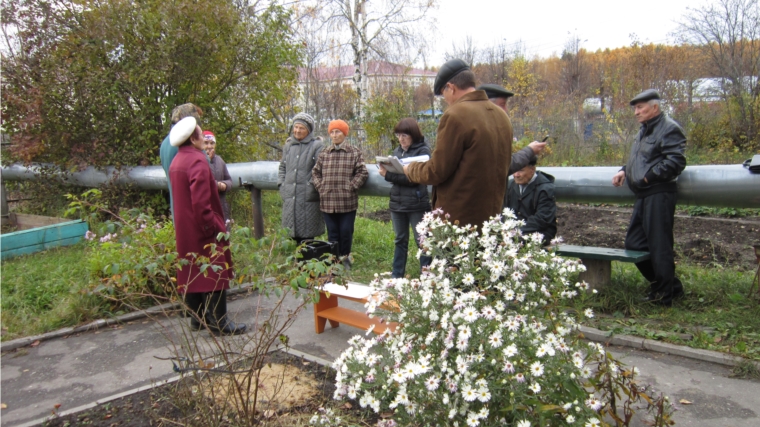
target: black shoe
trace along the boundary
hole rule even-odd
[[[667,300],[663,300],[657,303],[667,307],[671,307],[673,304],[673,302],[684,297],[685,295],[683,288],[679,288],[678,290],[674,292],[670,299]]]
[[[650,303],[667,307],[671,307],[674,300],[682,298],[685,296],[683,289],[678,289],[672,297],[668,299],[664,299],[664,295],[657,293],[654,294],[650,293],[646,296],[641,298],[641,302],[646,303]]]
[[[222,291],[214,292],[206,294],[206,311],[205,315],[206,327],[213,333],[221,335],[235,335],[245,333],[247,326],[242,323],[235,323],[229,320],[227,314],[226,291]]]
[[[350,261],[349,256],[346,256],[342,261],[345,271],[351,271],[352,266],[352,262]]]
[[[203,312],[205,295],[204,293],[185,293],[185,305],[186,303],[185,317],[190,317],[190,329],[196,331],[204,328],[200,320],[204,316]]]

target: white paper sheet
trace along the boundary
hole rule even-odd
[[[333,283],[326,283],[321,289],[332,294],[359,299],[367,299],[371,294],[371,287],[357,283],[348,282],[348,289],[344,286]]]

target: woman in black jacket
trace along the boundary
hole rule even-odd
[[[395,249],[393,261],[392,278],[399,278],[404,277],[407,258],[409,238],[409,228],[412,228],[415,240],[419,248],[419,236],[416,230],[416,226],[422,219],[425,213],[430,211],[430,203],[427,186],[423,184],[416,184],[409,181],[405,174],[391,173],[379,165],[379,173],[389,182],[393,184],[390,195],[390,209],[395,235]],[[401,145],[394,150],[393,155],[400,159],[431,154],[430,148],[426,143],[416,120],[412,118],[404,118],[394,128],[395,135]],[[431,257],[422,255],[420,259],[420,268],[430,265]]]

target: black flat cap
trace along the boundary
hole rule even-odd
[[[471,69],[462,59],[452,59],[443,64],[439,70],[434,83],[434,95],[442,95],[441,90],[452,78],[462,72]]]
[[[647,101],[655,99],[660,100],[661,98],[658,92],[653,89],[647,89],[639,94],[630,101],[630,105],[634,106],[638,103]]]
[[[508,98],[514,96],[514,93],[507,90],[501,86],[496,84],[484,84],[476,88],[479,90],[484,90],[486,93],[488,98]]]

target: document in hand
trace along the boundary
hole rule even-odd
[[[423,155],[421,156],[417,156],[404,158],[400,159],[394,156],[376,156],[376,161],[378,165],[382,165],[388,172],[395,173],[403,174],[403,166],[415,162],[424,162],[431,158],[427,155]]]
[[[754,173],[760,173],[760,154],[756,154],[758,155],[754,155],[751,161],[749,166],[749,170]]]

